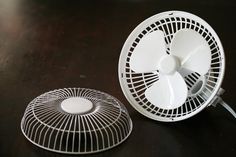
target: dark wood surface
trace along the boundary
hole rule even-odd
[[[20,130],[20,121],[28,103],[37,96],[52,89],[68,87],[85,87],[92,88],[106,92],[116,97],[126,105],[134,124],[134,128],[130,137],[121,145],[111,150],[90,156],[155,156],[159,157],[166,156],[188,157],[199,156],[225,156],[229,157],[236,156],[236,120],[220,106],[208,108],[199,114],[185,121],[174,123],[163,123],[151,120],[143,116],[132,108],[123,95],[119,85],[117,73],[120,50],[127,37],[134,27],[147,18],[159,12],[170,10],[184,10],[195,14],[206,20],[217,32],[224,46],[226,58],[226,73],[222,87],[226,89],[223,99],[236,110],[235,82],[236,78],[236,28],[236,18],[235,14],[236,4],[233,0],[222,0],[168,1],[121,0],[113,1],[78,1],[14,0],[0,0],[0,125],[0,156],[25,157],[59,156],[63,155],[46,151],[35,146],[25,139]]]

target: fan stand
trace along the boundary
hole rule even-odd
[[[226,103],[225,103],[221,97],[225,91],[224,89],[220,88],[220,89],[216,95],[213,99],[211,105],[209,106],[213,105],[212,106],[216,107],[218,103],[219,104],[221,105],[229,112],[230,112],[233,117],[236,118],[236,112]]]

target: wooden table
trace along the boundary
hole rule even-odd
[[[153,156],[157,157],[168,156],[188,157],[201,156],[236,156],[236,120],[220,106],[210,107],[199,114],[185,121],[174,123],[163,123],[151,120],[143,116],[133,109],[124,96],[119,85],[117,72],[118,68],[118,60],[121,48],[127,37],[134,27],[147,18],[159,12],[170,10],[184,10],[195,14],[205,19],[217,32],[224,46],[226,58],[226,74],[222,87],[227,90],[223,97],[236,111],[235,83],[236,77],[236,40],[236,19],[235,15],[236,3],[232,0],[227,1],[222,0],[174,1],[131,0],[127,1],[123,0],[107,1],[103,0],[97,1],[74,1],[58,0],[54,2],[45,0],[38,1],[26,0],[0,0],[0,118],[0,156],[25,157],[38,157],[63,156],[63,155],[46,151],[35,146],[26,140],[20,130],[20,122],[27,104],[38,95],[53,89],[68,87],[85,87],[92,88],[106,92],[116,97],[126,105],[133,121],[134,127],[132,134],[123,144],[111,150],[93,155],[94,156],[140,156],[144,157]]]

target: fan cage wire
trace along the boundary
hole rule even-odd
[[[100,152],[111,148],[123,142],[130,134],[132,130],[132,122],[124,105],[115,98],[105,93],[95,90],[83,88],[66,88],[55,90],[42,94],[30,102],[26,109],[21,122],[21,129],[26,138],[35,145],[48,150],[61,153],[74,154],[84,154]],[[60,107],[60,102],[71,97],[82,97],[91,101],[95,106],[92,112],[81,114],[70,114],[63,111]]]
[[[143,110],[147,113],[151,113],[152,115],[150,118],[156,119],[164,121],[174,121],[181,120],[186,118],[192,114],[200,108],[206,106],[206,101],[210,98],[213,93],[216,93],[219,88],[219,84],[221,84],[222,78],[224,74],[224,54],[222,46],[218,38],[213,29],[204,21],[198,17],[192,14],[184,12],[175,11],[171,11],[155,15],[146,20],[138,26],[136,28],[131,34],[124,45],[122,51],[129,50],[121,53],[127,54],[123,59],[123,69],[119,69],[119,77],[122,89],[124,93],[130,95],[133,99],[126,95],[126,97],[131,103],[135,103],[139,106],[138,111]],[[186,28],[193,30],[197,32],[203,36],[207,42],[210,48],[211,52],[211,66],[208,72],[205,76],[206,82],[201,92],[197,94],[192,96],[188,96],[184,104],[177,108],[173,109],[163,109],[156,106],[149,102],[146,98],[144,94],[145,90],[151,86],[155,82],[159,80],[158,71],[154,72],[146,73],[136,73],[130,69],[129,63],[132,53],[139,42],[144,36],[151,32],[156,30],[160,30],[164,32],[165,40],[167,47],[167,54],[169,54],[170,50],[169,46],[174,35],[178,30]],[[195,73],[191,73],[184,78],[188,88],[189,89],[197,82],[200,76],[198,73],[194,72]],[[132,36],[134,31],[139,31],[136,36]],[[211,28],[211,33],[207,28],[203,25],[208,25],[208,28]],[[157,21],[152,19],[156,17]],[[147,24],[148,20],[152,21]],[[211,34],[213,30],[214,36]],[[193,16],[195,20],[191,19]],[[120,64],[118,68],[122,67]],[[136,109],[138,108],[134,105],[133,105]],[[216,41],[215,36],[217,39]]]

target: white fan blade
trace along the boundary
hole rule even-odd
[[[180,59],[182,67],[198,73],[202,75],[206,74],[210,67],[211,61],[211,51],[209,46],[207,42],[199,33],[189,29],[182,29],[175,34],[170,46],[171,50],[170,52],[171,54],[176,56]]]
[[[192,71],[183,67],[182,67],[178,69],[178,71],[184,79],[186,76],[193,74],[191,73],[194,73],[194,71]]]
[[[158,31],[154,31],[144,37],[140,41],[134,50],[131,56],[130,61],[130,66],[132,70],[138,73],[149,72],[150,72],[154,71],[158,69],[158,62],[161,57],[162,56],[166,54],[166,50],[164,37],[164,33],[162,31],[156,30]]]
[[[184,80],[181,75],[177,72],[174,73],[176,74],[170,75],[161,75],[160,80],[159,80],[156,82],[149,88],[145,91],[145,95],[148,100],[149,101],[154,105],[163,109],[172,109],[177,108],[182,105],[185,101],[187,97],[187,86]]]

